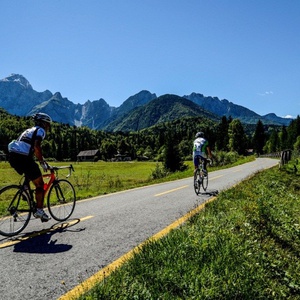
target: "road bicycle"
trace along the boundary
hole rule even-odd
[[[10,185],[5,187],[0,190],[0,234],[6,236],[13,236],[18,234],[25,229],[29,222],[32,214],[36,212],[35,190],[31,189],[29,180],[23,176],[20,181],[19,185]],[[68,175],[65,177],[68,178],[74,170],[73,165],[68,166],[60,166],[62,167],[49,166],[49,173],[43,175],[44,183],[44,195],[47,196],[47,208],[52,218],[57,221],[65,221],[71,216],[74,210],[76,201],[75,189],[68,179],[60,179],[58,176],[58,171],[62,169],[69,169]]]
[[[207,169],[205,172],[204,167],[204,162],[203,158],[199,158],[199,163],[198,167],[195,171],[194,176],[194,189],[196,194],[199,195],[201,188],[202,187],[204,191],[206,191],[208,186],[208,173]],[[207,164],[211,164],[211,160],[206,158]]]

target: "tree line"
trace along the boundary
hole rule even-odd
[[[246,149],[253,149],[256,154],[270,153],[287,149],[300,150],[300,120],[299,116],[291,122],[289,126],[277,126],[265,125],[259,120],[256,125],[246,125],[241,123],[239,119],[234,119],[223,116],[218,123],[203,117],[191,117],[183,118],[170,122],[162,123],[149,128],[133,132],[107,132],[99,130],[93,130],[87,127],[79,127],[53,122],[51,129],[43,143],[44,156],[61,161],[66,160],[76,161],[79,152],[85,150],[99,149],[101,153],[99,159],[110,160],[118,153],[127,155],[134,159],[145,157],[162,162],[168,150],[173,156],[177,155],[183,159],[191,159],[192,145],[196,132],[203,131],[210,144],[211,149],[215,152],[235,152],[241,155],[245,154]],[[23,130],[34,125],[32,118],[13,116],[0,109],[0,151],[7,152],[7,145],[12,139],[16,139]]]

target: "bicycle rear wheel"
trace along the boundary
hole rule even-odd
[[[208,184],[208,173],[207,171],[205,176],[202,172],[203,176],[202,177],[202,186],[205,192],[207,190]]]
[[[31,208],[30,204],[29,195],[17,185],[10,185],[0,190],[0,234],[6,236],[13,236],[19,234],[27,225],[30,219],[31,215]]]
[[[199,195],[201,186],[201,182],[200,171],[201,170],[197,169],[194,175],[194,189],[196,194]]]
[[[55,181],[51,187],[48,194],[47,203],[48,209],[50,214],[55,220],[60,221],[64,221],[68,219],[72,214],[74,210],[76,201],[76,197],[74,188],[72,184],[67,180],[63,179],[58,179],[60,180]]]

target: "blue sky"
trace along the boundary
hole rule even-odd
[[[248,108],[262,115],[273,112],[280,116],[290,115],[296,117],[300,112],[300,0],[109,0],[0,0],[0,80],[13,73],[20,74],[26,77],[36,91],[42,92],[47,89],[53,93],[58,92],[74,103],[82,103],[102,98],[111,106],[118,106],[129,97],[145,89],[158,96],[169,93],[183,96],[194,92],[225,99]]]

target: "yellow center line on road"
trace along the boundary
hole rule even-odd
[[[184,185],[186,186],[179,187],[175,189],[169,190],[158,194],[154,195],[156,197],[166,194],[174,192],[178,190],[183,189],[189,186],[190,185]]]
[[[35,232],[27,236],[17,238],[11,241],[6,242],[2,244],[0,244],[0,249],[3,248],[9,247],[16,244],[27,240],[46,233],[56,231],[54,230],[64,229],[82,221],[92,218],[94,216],[87,216],[79,219],[75,219],[61,223],[54,224],[54,225],[47,229],[42,230],[37,232]]]
[[[177,191],[181,189],[183,189],[189,187],[189,185],[186,185],[170,190],[160,193],[153,195],[156,197],[164,195],[170,193]],[[225,175],[218,175],[220,176],[216,176],[212,178],[209,178],[209,180],[214,180],[224,176]]]
[[[221,175],[217,176],[214,177],[208,179],[210,180],[214,180],[224,176],[225,175]]]

